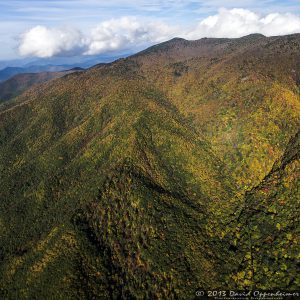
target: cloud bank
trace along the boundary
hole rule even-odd
[[[21,35],[21,41],[19,47],[19,51],[20,55],[25,56],[34,56],[43,58],[50,57],[58,55],[70,55],[82,52],[86,45],[85,39],[81,32],[75,29],[69,28],[62,29],[52,28],[47,28],[43,26],[36,26],[28,31]]]
[[[146,44],[160,42],[169,38],[176,33],[175,32],[174,28],[162,22],[154,21],[149,21],[143,22],[134,17],[123,17],[119,19],[113,19],[103,22],[91,30],[90,36],[88,39],[87,51],[84,53],[89,55],[105,53],[110,51],[121,50],[132,47],[137,47]]]
[[[194,30],[187,34],[188,38],[214,37],[221,38],[225,37],[232,38],[236,38],[253,33],[260,33],[267,36],[283,35],[300,32],[300,17],[289,13],[282,14],[278,13],[274,13],[262,16],[248,10],[242,9],[233,9],[229,10],[225,9],[220,9],[218,14],[206,18],[198,24]]]
[[[268,36],[290,34],[300,32],[300,16],[289,13],[274,13],[262,16],[249,10],[243,9],[220,9],[218,13],[204,19],[190,28],[182,28],[159,21],[155,21],[147,19],[143,20],[135,17],[123,17],[102,22],[90,30],[89,34],[84,34],[79,30],[71,28],[49,28],[42,26],[37,26],[22,34],[20,38],[19,53],[23,56],[47,57],[80,54],[89,55],[102,54],[116,51],[133,50],[163,41],[167,40],[176,36],[191,39],[197,39],[205,37],[222,37],[235,38],[254,33],[260,33]]]

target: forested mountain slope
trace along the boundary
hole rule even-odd
[[[277,289],[282,289],[298,290],[300,283],[299,263],[300,223],[299,215],[300,205],[300,191],[299,187],[300,169],[300,150],[299,146],[300,138],[300,131],[296,136],[292,138],[283,156],[275,165],[260,185],[254,188],[246,195],[245,204],[238,219],[238,223],[236,235],[234,240],[236,244],[241,246],[243,257],[243,262],[238,273],[233,277],[237,282],[243,286],[253,285],[258,288]]]
[[[0,103],[11,99],[19,95],[26,90],[35,84],[42,83],[48,81],[52,79],[63,77],[64,75],[84,70],[80,68],[76,68],[71,70],[56,72],[50,72],[30,73],[18,74],[9,79],[5,81],[0,83]]]
[[[0,294],[7,298],[92,299],[172,298],[192,299],[197,288],[243,288],[256,284],[263,288],[279,286],[293,288],[300,285],[295,277],[299,267],[294,256],[288,282],[280,281],[283,275],[272,269],[272,276],[264,277],[247,272],[248,239],[244,231],[250,226],[255,226],[263,216],[254,215],[245,208],[248,203],[258,201],[255,189],[272,170],[272,174],[279,172],[273,164],[282,156],[288,160],[289,140],[298,132],[300,111],[299,93],[300,35],[268,38],[260,35],[253,35],[239,39],[204,39],[197,41],[173,40],[150,48],[133,56],[36,86],[0,107],[0,277]],[[286,201],[290,206],[277,217],[280,224],[294,206],[296,215],[298,185],[293,183],[287,189],[291,199]],[[296,228],[290,227],[288,234],[296,235]],[[285,195],[277,184],[271,188]],[[270,251],[269,243],[262,251]],[[244,270],[238,269],[244,260]]]

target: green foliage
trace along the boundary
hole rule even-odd
[[[208,39],[192,42],[176,39],[129,58],[92,68],[85,72],[75,73],[30,89],[15,99],[0,105],[0,296],[9,299],[193,299],[196,288],[249,288],[253,287],[294,289],[299,287],[299,214],[299,140],[295,137],[288,146],[288,140],[298,131],[300,114],[298,81],[288,71],[300,57],[278,52],[278,44],[287,42],[285,37],[275,42],[256,35],[245,39]],[[293,40],[292,49],[298,44]]]
[[[299,217],[300,201],[299,185],[300,155],[299,149],[300,133],[299,131],[295,138],[292,139],[279,165],[274,168],[261,184],[246,195],[245,208],[241,211],[240,219],[243,223],[239,230],[239,245],[250,253],[244,256],[241,269],[251,271],[251,283],[258,288],[265,289],[275,289],[277,288],[293,290],[299,288],[299,243],[300,221]],[[242,288],[247,287],[245,283],[239,279],[239,272],[232,277],[237,281],[237,287]]]

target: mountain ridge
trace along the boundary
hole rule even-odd
[[[296,234],[288,215],[298,216],[293,209],[297,207],[296,160],[291,163],[290,154],[299,151],[298,144],[289,142],[299,129],[300,111],[298,77],[300,73],[299,35],[269,39],[261,37],[249,38],[222,42],[207,40],[187,46],[185,42],[175,40],[135,55],[38,85],[0,107],[0,212],[1,251],[0,274],[0,292],[3,297],[73,299],[77,297],[83,299],[139,299],[143,298],[194,299],[196,289],[248,289],[255,286],[265,289],[281,287],[291,290],[299,286],[295,242],[289,253],[284,251]],[[281,171],[281,160],[290,166],[282,176],[288,180],[269,182],[271,194],[282,198],[275,198],[275,206],[269,205],[272,198],[265,190],[264,182]],[[264,203],[271,215],[254,215],[244,207],[245,203],[254,208]],[[249,248],[249,223],[255,245],[261,252]],[[249,252],[256,262],[249,265]],[[280,212],[281,201],[288,203]],[[270,229],[267,233],[259,220]],[[274,259],[279,262],[270,267]],[[286,244],[277,244],[280,239]]]
[[[3,82],[0,83],[0,102],[4,102],[9,100],[17,96],[35,84],[45,82],[57,78],[62,77],[66,75],[74,72],[83,71],[83,69],[79,68],[71,68],[73,69],[63,71],[53,72],[26,73],[17,74]]]

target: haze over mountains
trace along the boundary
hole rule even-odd
[[[31,58],[7,61],[0,62],[0,67],[5,67],[0,70],[0,102],[6,101],[18,95],[30,87],[34,84],[48,81],[54,78],[58,78],[70,73],[92,67],[97,64],[110,62],[120,57],[121,56],[90,56],[86,57],[82,56],[78,57],[62,57],[64,58],[57,57],[38,59]],[[126,57],[128,55],[123,53],[122,57]]]
[[[16,75],[1,83],[0,84],[0,101],[4,102],[17,96],[35,84],[36,84],[48,81],[52,79],[63,77],[64,75],[69,74],[75,72],[83,71],[85,69],[79,68],[75,68],[63,71],[59,71],[31,73],[20,73]]]
[[[46,66],[32,66],[24,68],[18,67],[7,67],[0,71],[0,82],[6,81],[7,80],[18,74],[38,73],[43,72],[57,72],[65,70],[71,67],[63,66],[58,66],[48,65]]]
[[[12,60],[4,61],[0,61],[0,82],[2,82],[9,79],[15,75],[20,74],[30,73],[49,72],[56,72],[68,70],[75,68],[88,68],[99,63],[104,63],[111,62],[119,58],[128,56],[128,53],[122,53],[118,55],[96,55],[84,56],[64,57],[36,58],[28,58]]]
[[[300,34],[270,38],[256,34],[237,39],[204,39],[192,41],[177,38],[149,48],[132,56],[35,85],[14,99],[4,102],[0,107],[0,293],[3,298],[32,299],[194,299],[196,289],[277,289],[293,291],[300,288],[299,235],[299,212]]]

